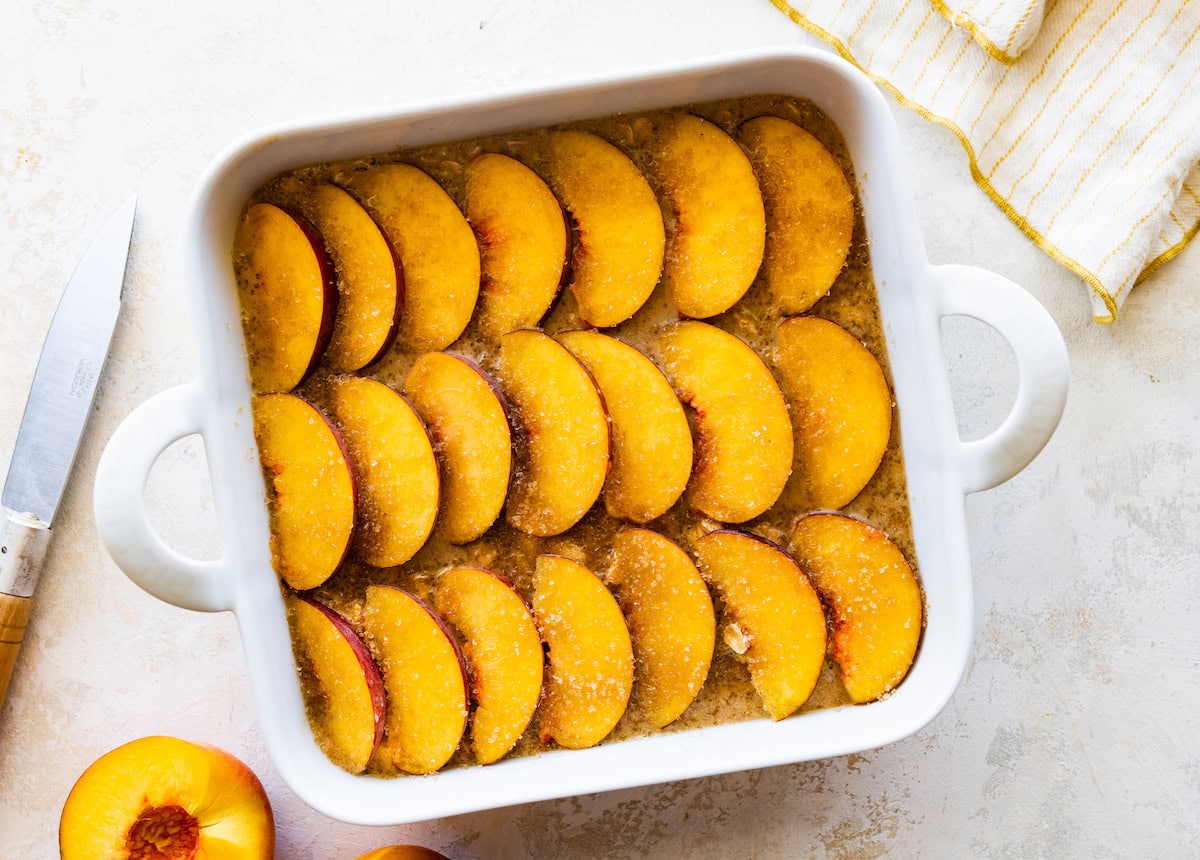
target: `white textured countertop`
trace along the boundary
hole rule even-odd
[[[0,858],[52,858],[62,803],[80,771],[105,751],[142,734],[170,734],[221,746],[247,761],[263,780],[277,816],[279,857],[340,859],[392,842],[419,842],[458,858],[604,856],[705,857],[1173,857],[1193,852],[1200,839],[1200,541],[1195,528],[1200,509],[1200,303],[1196,301],[1200,249],[1192,247],[1137,289],[1112,328],[1094,326],[1083,287],[1021,234],[971,181],[966,159],[953,137],[894,104],[931,261],[979,264],[1023,284],[1047,306],[1063,330],[1072,359],[1072,391],[1060,431],[1032,466],[1010,483],[966,501],[975,591],[975,651],[963,683],[945,711],[917,735],[881,750],[833,760],[516,807],[403,827],[376,829],[346,826],[311,811],[283,785],[268,759],[255,721],[234,616],[191,614],[148,597],[121,574],[98,543],[91,513],[92,480],[101,447],[123,417],[152,393],[193,378],[196,367],[179,250],[186,200],[201,171],[227,142],[258,126],[288,119],[604,72],[764,45],[812,42],[765,0],[694,0],[690,3],[348,2],[162,4],[148,0],[9,0],[0,7],[0,296],[0,470],[7,465],[44,333],[73,265],[103,221],[132,191],[141,195],[123,311],[87,437],[66,495],[16,674],[0,717]],[[963,434],[979,436],[1001,420],[1014,396],[1015,372],[1005,344],[981,324],[951,319],[945,333]],[[183,551],[215,553],[202,446],[193,438],[167,451],[147,489],[159,531]]]

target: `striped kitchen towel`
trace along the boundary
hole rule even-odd
[[[1200,0],[792,0],[771,0],[789,18],[824,40],[916,112],[951,129],[965,148],[975,180],[1008,217],[1050,255],[1082,278],[1092,290],[1093,318],[1102,324],[1114,321],[1131,288],[1181,251],[1200,229]]]

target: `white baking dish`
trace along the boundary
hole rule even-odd
[[[972,640],[972,598],[963,495],[995,486],[1021,470],[1045,444],[1059,420],[1066,396],[1068,365],[1063,341],[1048,313],[1023,290],[997,275],[965,266],[931,266],[926,260],[890,110],[876,87],[849,65],[825,53],[789,48],[730,56],[593,81],[273,127],[236,143],[220,156],[199,182],[186,226],[185,251],[200,363],[197,381],[162,392],[134,411],[117,430],[103,455],[94,484],[99,535],[120,567],[145,590],[183,608],[236,611],[266,745],[281,776],[310,805],[329,816],[360,824],[400,823],[543,799],[834,756],[878,747],[918,731],[945,706],[963,674]],[[765,719],[619,742],[581,751],[556,751],[423,777],[385,779],[350,775],[331,764],[316,746],[306,720],[276,575],[271,566],[263,483],[251,428],[247,371],[230,250],[237,218],[251,191],[277,172],[300,165],[596,116],[755,93],[788,93],[812,99],[843,132],[856,170],[898,404],[917,558],[927,599],[927,627],[913,671],[893,695],[877,703],[812,712],[774,723]],[[1020,380],[1015,404],[1003,426],[982,440],[964,444],[957,434],[939,328],[942,316],[975,316],[999,330],[1015,352]],[[209,563],[186,558],[165,545],[148,524],[143,489],[153,462],[171,442],[196,432],[203,437],[210,468],[223,557]]]

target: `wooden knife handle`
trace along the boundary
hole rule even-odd
[[[0,593],[0,706],[3,705],[8,687],[23,639],[32,603],[32,598],[16,596]]]

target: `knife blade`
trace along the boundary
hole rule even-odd
[[[94,401],[98,380],[109,350],[119,311],[136,207],[136,195],[127,200],[102,229],[79,262],[56,308],[35,372],[0,502],[4,507],[0,530],[0,702],[2,706],[28,619],[32,599],[52,527]]]

